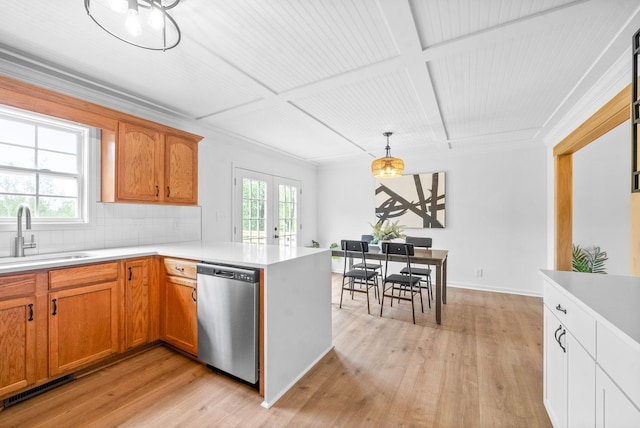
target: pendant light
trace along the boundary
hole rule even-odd
[[[402,176],[404,169],[404,163],[400,158],[391,157],[390,152],[389,137],[394,133],[390,132],[383,133],[387,140],[385,149],[386,153],[385,157],[379,158],[372,162],[371,169],[374,177],[379,178],[390,178]]]
[[[93,21],[106,32],[127,43],[144,49],[166,51],[178,45],[181,39],[181,32],[179,26],[167,11],[178,5],[181,0],[84,0],[86,12]]]

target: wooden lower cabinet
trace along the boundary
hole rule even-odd
[[[161,297],[161,312],[160,316],[161,322],[160,331],[161,339],[190,354],[197,355],[197,284],[195,279],[186,278],[166,275],[164,278]]]
[[[151,310],[150,305],[150,267],[151,259],[144,258],[124,261],[124,332],[125,350],[147,343],[150,339],[151,322],[150,317]]]
[[[67,372],[108,356],[118,351],[118,281],[107,282],[62,290],[49,293],[49,376],[55,376]]]
[[[0,397],[35,383],[36,378],[36,324],[34,315],[35,297],[29,296],[4,301],[0,301]]]

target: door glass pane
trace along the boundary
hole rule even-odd
[[[278,193],[279,195],[279,201],[278,205],[279,209],[279,219],[278,223],[279,227],[279,242],[280,246],[297,246],[297,221],[296,217],[297,207],[297,188],[294,186],[280,184]]]
[[[262,244],[266,243],[267,234],[266,227],[266,216],[265,207],[267,202],[266,195],[266,190],[267,182],[248,178],[243,178],[243,199],[242,204],[243,210],[242,229],[242,242],[247,243],[257,243]]]

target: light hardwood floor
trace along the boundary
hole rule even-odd
[[[411,323],[410,303],[403,302],[391,309],[385,303],[384,318],[379,318],[379,305],[372,302],[372,315],[367,315],[365,295],[356,294],[354,301],[346,295],[342,310],[338,308],[340,275],[333,276],[333,335],[335,348],[269,410],[261,407],[261,397],[253,390],[216,373],[164,347],[155,348],[0,412],[0,427],[116,427],[354,427],[363,426],[386,427],[551,427],[542,402],[542,301],[538,298],[449,288],[448,305],[443,306],[443,324],[435,325],[433,309],[417,316],[417,326]]]

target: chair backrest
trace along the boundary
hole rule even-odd
[[[373,235],[361,235],[361,241],[363,241],[369,243],[374,239]]]
[[[412,276],[411,271],[410,260],[410,256],[414,256],[414,245],[409,243],[404,243],[382,242],[382,252],[386,254],[385,259],[385,277],[387,276],[389,259],[390,255],[400,255],[405,256],[405,263],[410,277]]]
[[[426,237],[414,237],[408,236],[405,238],[405,242],[409,244],[413,244],[414,247],[431,248],[432,246],[432,238]]]
[[[366,253],[368,253],[369,249],[368,243],[364,241],[350,240],[341,240],[341,248],[344,252],[344,268],[343,270],[346,275],[349,268],[348,264],[348,260],[353,258],[353,254],[348,255],[348,252],[356,252],[360,253],[360,258],[361,262],[364,266],[365,273],[367,272],[366,261]]]

